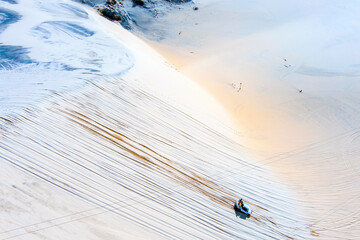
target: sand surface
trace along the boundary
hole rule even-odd
[[[360,180],[360,131],[359,67],[358,22],[359,4],[355,1],[307,1],[296,4],[283,0],[257,2],[222,0],[197,1],[174,8],[170,14],[163,14],[131,32],[97,15],[93,10],[69,0],[43,1],[1,1],[0,41],[8,50],[13,48],[16,57],[3,59],[0,71],[0,117],[0,239],[279,239],[356,239],[360,234],[359,212]],[[241,196],[254,209],[251,218],[238,217],[231,206]],[[135,7],[132,14],[139,14]]]
[[[357,200],[360,195],[360,158],[356,151],[359,147],[360,111],[358,57],[359,50],[359,23],[356,11],[360,7],[357,1],[349,1],[343,4],[336,1],[323,1],[294,3],[287,1],[259,1],[251,3],[247,1],[195,1],[194,5],[178,11],[178,14],[173,14],[157,19],[153,24],[162,38],[155,39],[147,34],[141,36],[160,52],[181,72],[198,82],[223,104],[235,120],[237,133],[249,154],[259,162],[270,167],[282,180],[288,186],[299,195],[300,205],[303,205],[314,229],[313,236],[318,236],[322,239],[356,239],[360,230],[358,219],[360,205]],[[197,6],[200,10],[194,11],[192,6]]]
[[[1,113],[0,158],[1,162],[0,177],[0,239],[218,239],[253,239],[290,238],[310,239],[312,230],[296,195],[269,168],[250,157],[240,142],[231,116],[216,99],[199,85],[172,67],[163,57],[141,40],[115,23],[109,22],[90,9],[71,1],[63,0],[51,2],[39,0],[30,3],[24,0],[17,3],[6,3],[6,8],[23,15],[24,23],[21,19],[8,27],[0,37],[9,47],[17,29],[24,36],[17,39],[17,45],[28,50],[16,58],[10,59],[11,65],[1,71],[1,84],[6,87],[10,79],[18,80],[2,97],[7,110]],[[241,196],[252,206],[254,212],[250,219],[234,214],[233,203]],[[53,86],[48,90],[41,88],[44,79],[53,84],[67,87],[69,82],[80,80],[80,87],[65,91]],[[29,98],[20,105],[11,103],[22,99],[32,89],[45,94],[41,98]],[[54,62],[61,66],[68,64],[68,68],[59,68],[52,71],[46,61]],[[22,62],[17,59],[31,55],[32,63]],[[29,15],[38,17],[27,23]],[[112,63],[113,54],[121,58]],[[43,69],[41,78],[35,73]],[[42,47],[50,45],[48,53]],[[19,83],[28,82],[25,87]]]

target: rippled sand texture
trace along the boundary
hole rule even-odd
[[[174,69],[156,52],[132,34],[87,8],[68,0],[0,1],[7,8],[0,8],[1,65],[0,172],[0,239],[285,239],[357,239],[360,234],[359,219],[359,114],[360,108],[358,93],[356,47],[356,35],[346,35],[358,26],[354,22],[347,28],[338,27],[342,41],[330,38],[328,51],[322,52],[323,38],[333,36],[331,31],[308,38],[302,33],[309,25],[322,30],[321,20],[329,17],[327,10],[338,12],[338,5],[326,5],[325,12],[319,15],[314,11],[328,1],[306,2],[301,8],[286,1],[278,0],[276,5],[258,1],[240,8],[241,15],[235,8],[244,5],[245,1],[215,0],[200,3],[197,11],[185,5],[168,15],[159,15],[156,23],[149,21],[140,34],[149,30],[154,43],[180,70],[205,86],[225,107],[229,113],[206,91]],[[241,196],[253,207],[253,214],[249,219],[235,214],[233,204]],[[349,18],[357,11],[350,0],[346,6]],[[305,45],[311,47],[299,54],[296,50]],[[354,51],[340,51],[351,43]],[[144,13],[135,8],[132,17]],[[337,60],[343,62],[332,69]],[[301,18],[311,12],[311,18]],[[283,26],[283,20],[292,20]]]
[[[279,0],[269,1],[210,0],[197,2],[171,14],[159,17],[143,27],[149,32],[140,33],[183,73],[200,83],[212,93],[234,117],[245,151],[258,161],[267,166],[298,196],[313,229],[312,236],[321,239],[358,239],[360,235],[359,211],[360,181],[359,133],[360,125],[359,44],[360,21],[359,16],[360,5],[358,1],[304,1],[298,2]],[[198,7],[197,11],[192,10],[194,6]]]
[[[47,239],[60,239],[55,233],[61,232],[61,239],[72,239],[72,233],[83,234],[76,229],[89,228],[91,237],[123,236],[122,230],[131,236],[146,234],[147,238],[187,239],[201,238],[211,239],[216,238],[229,239],[240,238],[251,239],[288,238],[307,238],[311,230],[296,207],[297,201],[265,168],[239,158],[241,148],[238,144],[184,112],[153,95],[122,79],[108,79],[75,95],[57,96],[55,100],[40,111],[32,112],[21,118],[11,120],[12,124],[3,131],[0,148],[2,163],[0,188],[3,196],[1,228],[1,239],[24,237],[23,239],[37,239],[43,236]],[[253,206],[254,214],[250,219],[244,220],[236,217],[232,207],[239,195],[246,196],[246,200]],[[8,182],[15,174],[23,177]],[[28,223],[35,224],[24,228]]]
[[[94,45],[98,44],[106,50],[98,50],[108,60],[119,50],[122,61],[102,65],[94,71],[85,68],[80,71],[81,80],[88,83],[86,87],[71,93],[60,93],[55,87],[47,101],[36,107],[24,107],[20,115],[2,115],[1,121],[0,158],[1,162],[0,177],[0,239],[193,239],[233,239],[310,238],[312,229],[302,211],[302,205],[288,188],[259,162],[254,162],[243,153],[244,149],[237,141],[231,120],[225,110],[205,91],[175,70],[152,49],[121,27],[100,17],[95,13],[66,0],[56,3],[37,1],[44,8],[21,8],[23,14],[36,9],[46,16],[36,24],[31,24],[24,33],[36,34],[35,38],[58,40],[49,42],[53,57],[59,57],[60,62],[84,65],[76,60],[74,47],[79,46],[78,35],[84,44],[79,51],[87,55]],[[245,219],[236,215],[232,207],[235,200],[241,196],[253,207],[254,212],[251,218]],[[79,75],[64,74],[75,70],[68,69],[64,71],[45,71],[47,80],[57,82],[62,77],[69,81],[75,81]],[[25,67],[20,79],[43,82],[37,75],[30,74],[42,64],[36,64],[29,70]],[[80,14],[76,21],[78,27],[64,19],[69,9]],[[19,79],[19,75],[11,69],[5,69],[1,76]],[[16,97],[22,97],[22,92],[15,85],[10,92]],[[34,46],[28,50],[41,49],[35,40]],[[18,5],[7,5],[12,9],[17,9]],[[72,56],[67,60],[67,53]],[[59,48],[65,45],[70,48]]]

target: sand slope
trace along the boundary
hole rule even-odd
[[[360,125],[359,84],[359,18],[357,12],[360,6],[356,0],[343,3],[336,1],[308,1],[297,3],[286,1],[215,1],[194,1],[199,11],[194,11],[190,5],[176,13],[156,19],[153,25],[163,37],[157,41],[146,35],[142,35],[182,72],[201,84],[213,94],[233,116],[236,122],[238,133],[248,151],[256,160],[272,168],[290,188],[298,194],[313,227],[313,235],[322,239],[358,239],[360,226],[357,220],[360,206],[357,200],[360,195],[359,180],[360,160],[356,149],[360,148],[358,139]]]
[[[105,57],[111,58],[114,45],[118,42],[121,53],[128,61],[102,65],[98,72],[85,71],[87,86],[71,92],[53,92],[47,101],[30,108],[24,108],[20,114],[2,117],[0,145],[0,192],[1,198],[0,239],[274,239],[310,239],[313,229],[306,216],[299,197],[265,166],[247,156],[246,149],[238,141],[232,119],[222,106],[205,90],[170,66],[161,56],[143,42],[116,24],[107,21],[88,9],[69,1],[60,1],[52,4],[64,4],[87,17],[83,23],[90,22],[102,39],[112,40],[108,49],[102,41],[96,43],[105,48]],[[235,200],[241,196],[253,207],[254,213],[250,219],[242,219],[236,216],[232,207]],[[73,48],[63,49],[60,44],[53,43],[54,57],[68,53],[77,54]],[[48,76],[58,79],[63,76],[61,71]],[[80,46],[86,46],[85,51],[90,50],[86,37]],[[131,66],[127,71],[116,75],[117,63],[122,71]],[[27,74],[31,81],[40,80],[35,76]],[[12,11],[22,5],[11,5]],[[48,16],[49,8],[42,8]],[[20,95],[15,89],[12,96]],[[2,83],[6,84],[6,78],[2,78]],[[59,58],[65,62],[67,58]]]

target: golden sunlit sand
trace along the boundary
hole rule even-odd
[[[306,38],[293,38],[303,31],[311,32],[323,28],[316,23],[310,27],[308,20],[315,19],[311,14],[302,16],[295,20],[281,22],[275,27],[267,27],[265,22],[259,23],[265,25],[264,29],[250,34],[240,34],[247,31],[246,26],[238,25],[225,26],[233,20],[231,16],[232,11],[221,7],[221,2],[213,1],[199,6],[203,13],[188,11],[188,17],[198,24],[194,27],[189,21],[175,15],[159,20],[157,24],[171,25],[175,28],[183,28],[180,36],[160,41],[148,41],[179,70],[204,87],[229,111],[235,121],[235,130],[247,152],[255,161],[270,167],[299,198],[299,205],[303,206],[313,230],[312,235],[324,239],[355,239],[359,234],[360,225],[357,220],[360,205],[357,199],[360,195],[359,183],[360,179],[360,158],[355,149],[360,148],[358,139],[360,125],[359,118],[360,107],[359,102],[359,85],[353,82],[359,79],[350,73],[336,73],[336,69],[347,61],[349,65],[354,64],[353,55],[346,59],[343,52],[325,53],[339,56],[338,63],[318,55],[313,56],[330,70],[325,71],[320,69],[303,67],[315,63],[308,57],[310,48],[316,53],[320,52],[319,35],[310,35]],[[339,10],[339,14],[346,19],[346,13]],[[198,26],[211,31],[200,31]],[[215,16],[220,23],[211,21]],[[233,11],[243,11],[234,6]],[[233,33],[228,34],[227,29],[233,29]],[[311,38],[315,41],[312,47]]]

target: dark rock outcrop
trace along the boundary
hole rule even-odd
[[[139,6],[144,7],[145,6],[145,2],[142,0],[132,0],[132,1],[134,5],[135,6]]]
[[[120,22],[123,27],[127,29],[131,29],[131,26],[135,24],[136,26],[136,21],[129,16],[127,9],[129,9],[129,13],[131,13],[130,8],[138,6],[144,9],[147,9],[149,13],[153,15],[153,17],[157,17],[159,15],[159,11],[158,7],[163,6],[165,2],[172,4],[180,4],[190,2],[193,0],[74,0],[88,5],[93,7],[103,16],[111,20]]]
[[[110,6],[121,6],[122,4],[120,1],[116,0],[106,0],[106,1],[105,5]]]
[[[124,18],[119,10],[111,7],[106,6],[102,6],[97,8],[97,10],[105,17],[111,20],[121,21]]]
[[[127,29],[131,29],[130,22],[130,18],[127,13],[123,6],[122,2],[121,2],[117,0],[106,0],[105,4],[96,7],[97,11],[102,15],[110,20],[119,21],[123,27]]]

